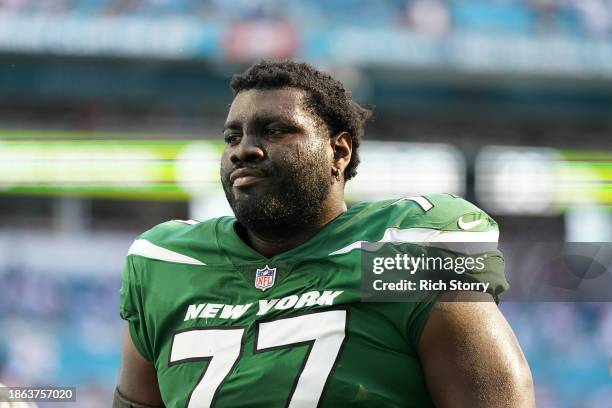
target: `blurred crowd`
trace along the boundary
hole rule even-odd
[[[78,406],[92,408],[109,407],[118,372],[123,322],[118,316],[119,278],[109,279],[68,277],[64,275],[42,276],[17,270],[0,273],[0,288],[4,289],[0,301],[0,353],[0,382],[14,386],[50,385],[76,387]],[[54,403],[48,403],[44,406],[54,407]]]
[[[123,324],[118,315],[118,299],[119,277],[89,279],[60,276],[36,276],[15,270],[0,275],[0,287],[5,288],[0,299],[0,332],[7,334],[0,338],[0,377],[5,383],[26,385],[51,383],[66,386],[76,386],[80,406],[95,407],[108,406],[114,388],[120,355],[120,343]],[[546,303],[502,302],[502,309],[516,333],[534,374],[539,408],[562,408],[566,407],[603,408],[612,400],[608,359],[601,356],[609,356],[612,349],[612,305],[604,303]]]
[[[71,13],[86,17],[109,16],[143,16],[151,18],[162,16],[186,16],[198,18],[205,22],[256,20],[282,20],[301,26],[354,26],[359,29],[365,21],[369,27],[398,27],[424,34],[441,35],[454,31],[502,32],[532,34],[537,33],[552,33],[565,35],[606,37],[612,34],[612,0],[381,0],[377,1],[357,0],[244,0],[227,1],[222,0],[0,0],[0,10],[32,15]]]
[[[537,406],[546,408],[561,407],[603,408],[609,407],[612,400],[612,394],[610,365],[612,353],[612,303],[574,303],[552,302],[533,303],[519,302],[502,302],[501,309],[512,327],[523,349],[532,371],[536,388]]]

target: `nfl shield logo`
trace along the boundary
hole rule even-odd
[[[276,272],[276,268],[270,268],[267,264],[264,268],[256,270],[255,287],[264,291],[274,285],[275,281]]]

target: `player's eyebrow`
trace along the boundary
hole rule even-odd
[[[238,129],[242,127],[239,121],[235,120],[233,120],[225,123],[223,128],[224,130],[229,129]]]

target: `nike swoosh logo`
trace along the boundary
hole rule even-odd
[[[470,230],[481,224],[483,220],[481,219],[469,222],[465,222],[461,216],[458,221],[458,225],[460,229],[465,230]]]

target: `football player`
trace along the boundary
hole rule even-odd
[[[121,315],[128,323],[124,339],[123,356],[114,406],[119,407],[380,407],[531,407],[535,405],[530,371],[515,336],[496,305],[500,293],[507,289],[500,252],[494,250],[485,270],[471,276],[473,282],[489,281],[485,301],[471,302],[474,292],[442,293],[420,302],[363,302],[361,290],[361,246],[363,242],[423,242],[452,241],[464,236],[465,241],[497,243],[498,225],[476,206],[452,195],[438,194],[358,204],[348,209],[344,200],[344,184],[356,175],[363,128],[370,112],[355,103],[339,81],[305,63],[262,61],[231,80],[234,96],[224,128],[225,149],[221,161],[221,182],[235,216],[201,221],[168,221],[142,234],[129,249],[121,293]]]

